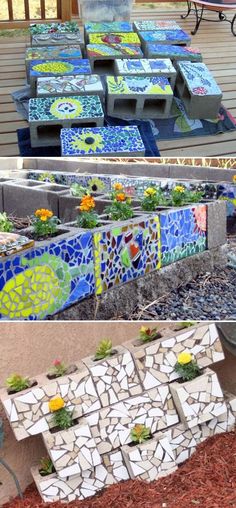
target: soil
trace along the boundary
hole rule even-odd
[[[110,486],[94,497],[81,501],[74,501],[68,504],[54,502],[49,505],[41,500],[34,484],[26,489],[23,500],[16,498],[3,505],[3,508],[49,508],[62,508],[66,506],[73,508],[189,508],[236,508],[236,432],[231,432],[213,436],[199,445],[191,458],[180,466],[177,471],[166,477],[148,484],[139,480],[130,480]]]
[[[49,239],[54,238],[60,235],[68,233],[69,231],[65,229],[61,230],[58,231],[52,234],[45,235],[43,236],[39,236],[34,233],[35,232],[30,232],[26,231],[25,233],[27,237],[28,238],[37,241],[44,241]]]
[[[58,375],[49,373],[47,374],[47,378],[50,380],[56,379],[60,377],[63,377],[64,375],[68,375],[72,374],[78,370],[78,367],[75,365],[70,365],[66,370],[64,374],[62,375]]]
[[[118,354],[118,350],[114,349],[113,349],[111,353],[112,354],[107,357],[103,358],[95,358],[94,356],[93,361],[94,362],[96,362],[105,360],[111,358],[117,354]]]
[[[32,380],[27,388],[25,388],[19,391],[8,389],[7,388],[7,393],[10,395],[16,394],[24,392],[29,389],[37,385],[38,384],[36,380]]]

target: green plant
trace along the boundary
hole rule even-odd
[[[77,226],[83,228],[91,229],[97,226],[99,221],[99,217],[97,213],[94,211],[95,205],[95,201],[93,197],[89,194],[84,194],[82,197],[81,201],[80,206],[75,209],[80,212],[77,218]]]
[[[177,185],[171,190],[170,197],[170,204],[172,204],[175,206],[181,206],[188,203],[199,202],[203,197],[203,192],[197,191],[190,191],[183,186],[181,185]]]
[[[160,188],[156,188],[150,187],[151,188],[147,188],[144,192],[144,196],[141,202],[141,208],[146,211],[155,211],[158,206],[163,205],[163,206],[167,205],[167,201],[162,190]]]
[[[18,374],[12,374],[6,381],[7,388],[14,392],[18,392],[28,388],[30,386],[30,382],[29,378],[25,378]]]
[[[159,332],[157,332],[157,328],[154,328],[152,329],[148,327],[142,326],[140,329],[139,334],[139,338],[143,343],[151,341],[160,336]]]
[[[55,375],[57,377],[63,376],[66,373],[67,369],[66,365],[62,362],[60,360],[56,359],[55,361],[54,359],[52,370],[51,368],[51,373]]]
[[[189,322],[185,321],[180,323],[181,328],[188,328],[195,325],[196,323],[195,321],[191,321]]]
[[[53,412],[52,422],[55,427],[58,427],[63,430],[70,428],[73,424],[73,411],[70,411],[68,408],[64,407]]]
[[[36,210],[33,218],[32,219],[32,226],[36,237],[44,237],[55,234],[57,230],[57,226],[58,226],[60,222],[58,218],[55,216],[53,216],[53,214],[50,210],[44,209],[40,209]]]
[[[48,457],[44,457],[40,459],[39,470],[40,475],[43,476],[47,476],[53,473],[55,470],[54,466],[51,459]]]
[[[38,181],[43,182],[55,183],[55,178],[53,174],[49,172],[45,172],[41,174],[40,175],[38,179]]]
[[[133,218],[134,213],[132,208],[129,202],[127,201],[123,202],[117,201],[113,201],[112,204],[105,207],[104,212],[108,215],[111,220],[117,221],[122,220],[126,220],[130,218]]]
[[[132,442],[141,444],[142,443],[151,438],[151,429],[142,424],[136,424],[133,429],[132,429],[130,434],[132,441]]]
[[[96,350],[95,357],[96,360],[103,359],[103,358],[110,357],[112,354],[112,341],[108,339],[104,339],[102,340],[101,340]]]
[[[200,369],[190,353],[184,351],[178,355],[178,359],[176,364],[174,368],[177,373],[179,374],[183,381],[189,381],[198,377],[201,373]]]
[[[6,213],[5,212],[1,212],[3,213],[0,213],[0,232],[12,232],[13,230],[13,224],[8,218]]]
[[[89,192],[85,187],[80,184],[76,183],[73,183],[70,188],[71,194],[76,197],[81,198],[85,195],[89,194]]]

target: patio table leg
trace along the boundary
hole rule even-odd
[[[236,33],[234,29],[234,24],[236,20],[236,14],[235,14],[231,22],[231,31],[234,36],[236,36]]]
[[[191,31],[191,34],[194,35],[196,34],[200,25],[201,21],[203,17],[204,7],[204,5],[202,5],[200,9],[198,9],[197,4],[194,2],[195,13],[196,17],[196,23],[195,27],[193,31]]]
[[[183,19],[186,19],[189,15],[192,9],[191,1],[187,0],[187,13],[185,15],[181,15],[182,20]]]

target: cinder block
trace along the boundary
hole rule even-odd
[[[31,89],[33,91],[35,91],[36,87],[37,78],[44,77],[58,77],[65,76],[76,77],[82,74],[91,75],[91,69],[89,61],[86,59],[72,59],[62,60],[56,59],[58,60],[35,60],[30,62],[29,67],[29,77]]]
[[[163,30],[143,31],[139,32],[139,36],[142,44],[142,48],[146,57],[147,54],[147,45],[150,43],[154,43],[168,45],[172,45],[189,46],[191,42],[191,38],[184,30],[179,29],[177,30]]]
[[[8,214],[15,215],[21,217],[31,216],[37,208],[46,208],[51,210],[56,215],[58,215],[58,195],[56,192],[52,192],[45,186],[36,181],[26,180],[18,181],[16,180],[12,182],[7,182],[3,184],[4,211]],[[64,186],[58,186],[59,188]]]
[[[83,156],[81,157],[90,156],[124,156],[131,155],[136,157],[145,155],[145,148],[138,127],[134,126],[127,126],[123,127],[119,126],[111,126],[107,127],[82,129],[62,129],[61,136],[62,156]]]
[[[187,60],[193,62],[202,62],[202,57],[200,49],[190,47],[171,45],[148,43],[146,51],[146,58],[168,58],[172,60],[172,62]]]
[[[70,46],[71,44],[83,46],[84,45],[81,36],[82,35],[78,32],[65,33],[55,32],[49,32],[51,33],[46,33],[36,34],[32,35],[32,45],[33,47],[38,46],[45,46],[45,44],[49,46],[66,45]]]
[[[88,35],[89,43],[92,44],[126,44],[136,46],[141,46],[141,42],[139,36],[136,32],[123,32],[125,33],[119,32],[121,33],[93,33]]]
[[[177,64],[179,71],[176,82],[176,89],[179,96],[182,100],[189,118],[196,119],[211,118],[216,119],[218,115],[222,97],[222,93],[215,80],[204,63],[180,62]]]
[[[175,84],[176,76],[176,71],[170,59],[116,59],[115,62],[115,75],[132,76],[159,76],[168,78],[173,90]]]
[[[107,86],[107,109],[108,115],[117,117],[140,118],[166,118],[170,115],[170,111],[173,99],[173,92],[167,78],[161,77],[146,77],[144,80],[142,77],[116,76],[118,77],[109,76],[106,78]]]
[[[207,238],[207,248],[210,249],[217,247],[226,243],[227,240],[226,231],[227,220],[226,215],[226,201],[222,200],[218,200],[208,204],[207,219],[207,227],[208,231]]]
[[[85,23],[84,28],[85,37],[85,41],[88,42],[88,38],[90,34],[103,33],[120,33],[120,32],[124,33],[133,32],[133,24],[126,21],[115,21],[113,22],[91,22]]]
[[[50,46],[34,47],[30,47],[26,49],[25,60],[26,65],[27,81],[29,81],[29,65],[32,61],[37,60],[55,60],[82,59],[82,53],[79,45],[75,45],[70,47],[68,46]]]
[[[91,68],[93,72],[100,75],[109,74],[113,75],[115,71],[114,63],[117,58],[129,59],[134,58],[142,58],[143,54],[140,47],[126,44],[118,45],[120,44],[87,44],[87,56],[90,62]]]
[[[80,96],[87,95],[98,95],[103,102],[104,98],[104,91],[101,79],[98,75],[80,75],[76,77],[70,76],[62,76],[42,77],[37,79],[37,97],[60,96],[76,95]]]
[[[181,28],[175,21],[169,20],[143,20],[141,21],[134,21],[134,29],[139,32],[140,31],[147,31],[166,30],[180,30]]]
[[[60,132],[62,128],[70,128],[80,126],[102,126],[104,121],[104,115],[102,106],[99,96],[69,96],[65,98],[61,97],[55,98],[42,98],[30,99],[29,104],[29,123],[31,139],[31,146],[43,146],[60,145]]]
[[[76,211],[76,207],[78,207],[80,203],[80,198],[73,196],[68,192],[63,195],[60,195],[59,200],[59,217],[64,223],[74,221],[78,216],[78,211]],[[107,205],[101,197],[95,197],[96,208],[96,212],[101,214],[104,210],[105,205]]]

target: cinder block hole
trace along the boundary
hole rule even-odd
[[[135,114],[136,110],[137,100],[135,99],[115,99],[113,109],[114,113],[125,114]]]
[[[36,181],[31,181],[24,180],[16,182],[17,186],[31,187],[35,187],[40,185],[40,182]]]
[[[114,66],[114,60],[105,59],[103,60],[95,60],[94,63],[94,75],[95,73],[100,74],[114,74],[115,71]]]
[[[185,85],[185,82],[181,74],[180,75],[180,71],[179,73],[178,71],[175,85],[176,90],[177,88],[178,93],[182,95]]]
[[[47,191],[58,192],[66,190],[68,190],[68,186],[63,186],[59,185],[61,186],[53,185],[48,185],[42,188],[46,190]]]
[[[71,128],[81,128],[92,127],[96,127],[97,125],[97,123],[95,122],[82,122],[78,123],[73,123],[71,126]]]
[[[147,113],[151,115],[157,112],[161,114],[165,112],[166,102],[166,100],[164,99],[145,99],[144,103],[143,112]],[[149,117],[152,118],[152,116]]]
[[[42,139],[53,139],[51,140],[58,139],[60,136],[60,132],[62,128],[62,125],[49,125],[45,126],[39,126],[37,127],[37,131],[38,137],[40,137]]]

